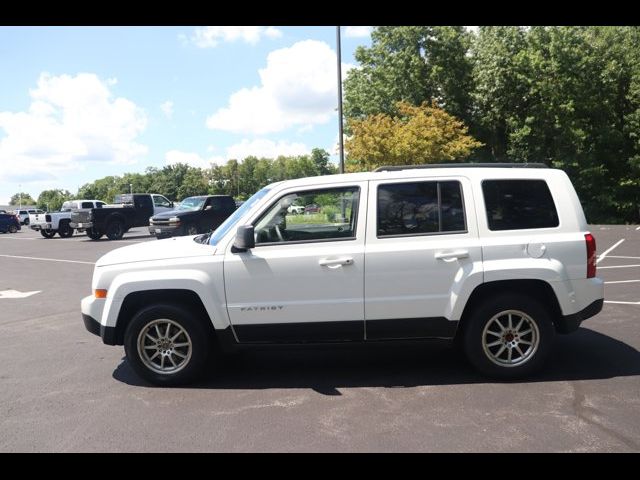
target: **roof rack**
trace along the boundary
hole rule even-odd
[[[447,164],[431,164],[415,165],[393,166],[382,166],[375,169],[374,172],[393,171],[416,169],[443,168],[549,168],[548,166],[542,163],[449,163]]]

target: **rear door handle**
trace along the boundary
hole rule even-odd
[[[438,252],[433,256],[437,259],[447,260],[451,260],[464,258],[468,258],[469,254],[468,250],[458,250],[450,252]]]
[[[338,268],[344,265],[353,265],[353,258],[349,257],[341,257],[339,258],[330,259],[328,258],[323,258],[318,261],[320,266],[326,266],[330,268]]]

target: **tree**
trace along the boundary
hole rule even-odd
[[[398,101],[404,101],[414,105],[433,102],[464,121],[468,121],[470,115],[472,84],[472,62],[467,54],[473,36],[462,26],[413,26],[391,27],[375,27],[371,35],[372,47],[358,47],[354,55],[360,66],[350,70],[344,83],[344,110],[346,119],[354,119],[380,113],[391,115],[397,114],[396,106]]]
[[[27,205],[31,206],[36,204],[36,201],[27,193],[21,192],[23,193],[17,193],[13,195],[10,199],[9,205],[15,206],[22,205]]]
[[[463,159],[482,144],[467,134],[467,129],[461,121],[439,108],[425,104],[415,107],[406,102],[398,102],[396,106],[399,116],[391,116],[384,114],[372,115],[362,120],[351,120],[349,125],[353,135],[345,142],[348,155],[346,166],[347,171],[367,171],[383,165],[404,165],[446,162]]]
[[[44,210],[51,211],[58,211],[61,207],[64,202],[73,198],[73,196],[70,192],[66,190],[56,189],[46,190],[42,191],[38,197],[37,203],[37,207]]]
[[[336,173],[335,167],[329,163],[329,159],[330,155],[326,150],[318,148],[313,148],[311,154],[311,158],[315,166],[317,176],[318,175],[324,175]]]

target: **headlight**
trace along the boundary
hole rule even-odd
[[[153,217],[150,217],[149,219],[149,223],[152,224],[153,224]]]
[[[170,217],[169,220],[170,223],[180,223],[180,221],[181,221],[179,217],[173,216],[175,217]]]

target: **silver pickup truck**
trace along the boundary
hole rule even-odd
[[[30,215],[30,228],[41,233],[44,238],[52,238],[56,233],[63,238],[71,237],[75,230],[69,225],[71,217],[71,212],[74,210],[88,208],[100,208],[106,204],[99,200],[71,200],[63,203],[59,212],[50,212]]]

